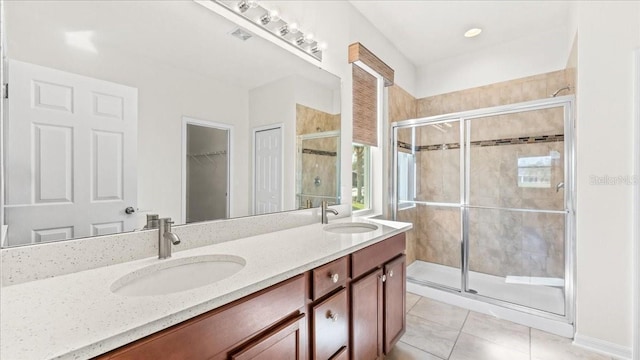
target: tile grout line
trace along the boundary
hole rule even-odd
[[[447,358],[449,360],[456,346],[461,334],[465,324],[467,324],[466,323],[471,312],[470,310],[467,310],[467,313],[461,327],[460,328],[457,336],[453,346],[452,347],[448,357]]]
[[[532,334],[531,327],[529,327],[529,359],[531,360],[532,358]]]
[[[415,302],[414,303],[410,308],[406,310],[406,313],[409,313],[417,304],[423,297],[416,294],[413,294],[419,296],[419,299]]]
[[[402,341],[403,340],[399,340],[399,342],[401,342],[405,345],[413,348],[421,352],[428,354],[437,358],[440,359],[439,356],[436,355],[430,352],[417,347],[410,344]],[[445,360],[447,359],[442,359]]]

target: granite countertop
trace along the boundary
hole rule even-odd
[[[323,224],[314,224],[177,252],[180,245],[174,246],[173,257],[169,260],[159,260],[153,257],[5,287],[1,289],[0,326],[0,359],[7,360],[47,359],[81,359],[96,356],[238,299],[392,236],[410,229],[412,224],[372,219],[345,218],[331,221],[335,223],[357,221],[380,225],[377,230],[358,234],[339,234],[322,231]],[[218,254],[235,255],[247,260],[244,268],[231,276],[215,283],[190,290],[157,296],[125,296],[112,293],[110,289],[114,282],[133,271],[164,261],[195,256]]]

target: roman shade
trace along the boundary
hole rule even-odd
[[[372,71],[380,75],[384,80],[384,85],[389,86],[393,84],[394,70],[383,62],[371,52],[359,43],[354,43],[349,46],[349,62],[354,63],[352,66],[352,91],[353,113],[353,142],[365,145],[378,146],[377,133],[378,108],[377,79],[378,78],[362,68],[367,67]]]

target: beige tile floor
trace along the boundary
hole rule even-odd
[[[611,360],[611,358],[572,345],[571,340],[507,321],[422,297],[407,292],[407,328],[405,334],[386,358],[388,360],[578,360]]]

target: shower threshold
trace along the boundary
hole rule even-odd
[[[460,289],[460,269],[452,267],[417,260],[407,267],[408,291],[440,301],[467,308],[476,311],[489,314],[566,337],[573,337],[573,326],[565,320],[557,320],[536,315],[483,301],[481,299],[462,296],[458,293],[427,286],[429,282],[451,289]],[[484,298],[494,299],[561,316],[565,310],[563,289],[558,287],[524,284],[516,284],[507,282],[505,277],[496,276],[470,271],[469,276],[469,286],[473,291],[469,291],[472,295],[476,292]]]

